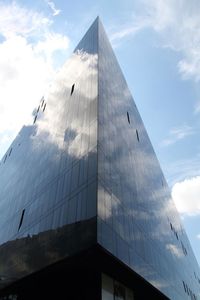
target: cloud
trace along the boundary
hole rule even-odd
[[[60,9],[56,9],[55,6],[54,2],[52,1],[46,1],[48,5],[51,9],[53,13],[53,16],[56,16],[60,14],[61,10]]]
[[[0,22],[0,34],[5,38],[0,44],[0,146],[0,158],[5,152],[9,141],[13,139],[23,124],[32,123],[32,118],[31,113],[34,107],[38,105],[39,101],[48,87],[51,80],[55,75],[55,71],[52,58],[55,52],[68,49],[69,45],[69,39],[66,35],[59,34],[51,30],[50,26],[53,22],[42,14],[20,6],[15,2],[8,5],[0,4],[1,15]]]
[[[199,235],[198,233],[197,238],[200,239],[200,234]]]
[[[178,141],[182,140],[189,136],[193,135],[195,133],[194,129],[190,126],[186,125],[181,125],[183,126],[176,127],[171,129],[169,133],[168,137],[161,142],[161,146],[168,146],[174,144]]]
[[[52,60],[53,53],[58,50],[64,50],[68,49],[69,45],[69,39],[68,37],[61,34],[49,32],[45,34],[44,39],[38,42],[34,48],[35,53],[44,55],[48,61],[52,63],[51,58]]]
[[[172,188],[172,196],[178,210],[181,214],[185,214],[191,216],[200,214],[200,176],[199,176],[188,179],[187,179],[181,182],[176,183]]]
[[[111,35],[111,37],[115,43],[131,35],[133,35],[142,30],[147,29],[151,29],[155,31],[160,38],[163,47],[168,47],[175,51],[179,51],[182,57],[181,58],[177,65],[179,71],[183,79],[192,79],[196,81],[200,81],[200,20],[199,16],[200,12],[200,2],[197,0],[188,1],[188,0],[175,1],[169,0],[164,1],[160,0],[141,0],[139,5],[133,8],[134,13],[130,21],[126,26],[118,27],[117,31]]]
[[[11,38],[12,36],[20,34],[20,35],[27,36],[31,34],[33,34],[48,26],[53,22],[41,13],[39,13],[30,9],[27,9],[18,5],[16,2],[12,2],[12,3],[8,5],[4,4],[1,1],[0,6],[1,15],[0,22],[0,33],[6,38]]]
[[[143,20],[144,21],[140,21],[138,20],[135,24],[131,25],[125,26],[119,30],[111,34],[110,37],[111,42],[113,42],[114,43],[131,35],[134,35],[144,28],[147,27],[147,23]]]
[[[166,178],[168,178],[168,183],[171,187],[177,182],[184,181],[185,179],[195,177],[199,175],[200,173],[200,157],[198,154],[196,157],[192,157],[189,159],[178,160],[175,162],[166,164],[166,166],[163,162],[163,167],[165,171]]]

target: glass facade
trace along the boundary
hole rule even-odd
[[[142,121],[118,63],[103,28],[101,21],[99,23],[98,100],[98,242],[111,253],[134,270],[168,297],[175,300],[192,299],[200,299],[200,285],[194,274],[200,275],[198,265],[183,227],[171,197],[170,192],[164,177]]]
[[[89,247],[96,242],[97,188],[97,105],[98,93],[97,78],[98,74],[97,69],[98,56],[97,51],[98,42],[97,35],[97,22],[89,30],[72,55],[59,72],[47,95],[42,98],[35,112],[32,125],[24,126],[2,159],[0,166],[0,261],[0,286],[2,287],[11,281],[22,277],[81,250]]]
[[[65,63],[52,84],[47,95],[42,98],[35,112],[32,125],[24,126],[2,159],[0,165],[0,260],[0,289],[16,280],[81,251],[98,244],[121,261],[171,299],[200,299],[200,272],[188,240],[171,198],[170,193],[142,121],[99,18],[97,18],[76,48],[70,59]],[[134,299],[132,295],[119,283],[112,281],[113,294],[107,299]]]

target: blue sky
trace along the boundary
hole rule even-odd
[[[85,0],[63,1],[33,0],[0,1],[0,156],[1,158],[23,124],[30,122],[32,112],[47,89],[56,72],[69,56],[95,18],[99,15],[103,23],[141,115],[171,190],[174,200],[199,263],[200,263],[200,114],[200,0],[108,0],[97,1]]]

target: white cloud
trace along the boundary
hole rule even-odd
[[[193,135],[195,133],[194,129],[190,126],[184,124],[184,125],[177,127],[171,129],[169,133],[168,137],[161,142],[161,146],[168,146],[173,144],[177,142],[178,141],[182,140],[187,137]]]
[[[49,6],[51,9],[53,13],[53,16],[59,15],[61,11],[60,9],[56,9],[55,6],[54,2],[50,1],[46,1]]]
[[[124,38],[131,35],[134,35],[144,28],[147,27],[147,23],[144,20],[140,21],[138,20],[136,23],[130,26],[125,26],[116,32],[112,33],[110,37],[110,40],[115,43],[115,42]]]
[[[51,31],[50,28],[51,20],[40,13],[21,7],[14,2],[9,5],[0,4],[1,17],[0,20],[0,34],[4,36],[4,40],[0,45],[0,157],[4,154],[8,146],[8,141],[12,140],[23,124],[32,123],[32,118],[31,113],[43,95],[55,73],[52,57],[55,52],[59,50],[63,50],[69,48],[69,41],[68,37]],[[31,44],[30,40],[34,40]]]
[[[196,215],[200,214],[200,176],[197,176],[177,183],[173,186],[172,191],[172,196],[178,210],[181,214],[192,215]]]
[[[183,0],[179,1],[169,0],[141,0],[139,5],[134,8],[134,13],[131,22],[125,27],[120,28],[117,32],[112,35],[113,40],[116,42],[123,38],[147,28],[153,29],[160,37],[162,41],[162,46],[170,48],[181,53],[182,57],[177,66],[180,73],[184,79],[193,79],[196,81],[200,81],[200,17],[199,19],[200,11],[200,0]]]
[[[15,35],[19,34],[25,36],[35,33],[43,28],[45,28],[53,22],[42,14],[43,13],[39,13],[30,9],[27,9],[22,7],[18,5],[14,2],[8,5],[4,4],[1,1],[0,6],[0,10],[1,14],[0,21],[0,32],[5,38],[9,38]]]
[[[58,50],[64,50],[68,48],[69,46],[69,38],[66,36],[64,36],[61,34],[49,32],[45,34],[44,39],[38,42],[34,48],[35,53],[42,54],[44,54],[49,63],[52,63],[52,61],[51,61],[53,53]]]
[[[172,187],[175,183],[183,181],[187,178],[190,178],[198,176],[200,173],[200,155],[196,155],[195,157],[192,157],[188,159],[177,160],[176,162],[168,163],[166,165],[164,161],[163,164],[163,168],[165,171],[166,178],[168,178],[168,184]]]
[[[200,239],[200,234],[199,235],[198,233],[197,238]]]

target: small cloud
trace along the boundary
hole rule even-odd
[[[163,166],[165,170],[165,174],[168,179],[168,183],[171,187],[176,184],[175,183],[184,181],[185,179],[189,178],[193,178],[199,176],[200,172],[200,154],[198,154],[194,157],[190,157],[189,159],[180,159],[170,163],[164,163]]]
[[[186,215],[191,216],[200,214],[200,176],[199,176],[188,179],[187,179],[181,182],[176,183],[172,188],[172,196],[176,206],[179,212]]]
[[[61,10],[60,9],[56,9],[55,6],[54,2],[50,1],[46,1],[48,5],[51,9],[53,13],[53,16],[56,16],[60,14]]]
[[[126,37],[131,36],[129,35],[134,35],[138,32],[145,27],[145,22],[144,24],[142,23],[136,23],[138,24],[133,24],[128,26],[124,28],[122,28],[115,32],[110,35],[110,38],[111,42],[116,42],[116,41],[118,42]]]
[[[197,237],[197,239],[200,239],[200,234],[198,234]]]
[[[151,29],[159,36],[162,47],[167,48],[180,53],[181,57],[180,61],[177,64],[178,71],[183,79],[192,79],[196,82],[200,80],[200,20],[199,16],[200,12],[200,2],[196,0],[169,1],[147,0],[140,0],[138,4],[133,4],[133,12],[132,17],[128,23],[123,27],[118,24],[118,29],[111,37],[111,39],[118,42],[122,42],[123,39],[133,35],[142,30]]]
[[[168,137],[161,142],[161,146],[165,147],[176,143],[176,142],[194,134],[195,132],[194,130],[191,126],[185,125],[182,126],[174,128],[171,129],[168,135]]]

